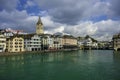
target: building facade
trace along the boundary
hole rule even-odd
[[[92,47],[93,43],[92,39],[90,38],[86,39],[85,38],[84,45],[85,46]]]
[[[53,43],[52,41],[52,45],[48,47],[50,48],[49,49],[55,50],[59,50],[63,48],[62,41],[63,40],[61,36],[57,35],[52,35],[52,38],[51,36]]]
[[[57,50],[62,49],[63,45],[62,47],[62,37],[58,36],[58,35],[44,34],[42,36],[42,50]]]
[[[0,52],[5,52],[6,46],[6,37],[4,35],[0,34]]]
[[[50,34],[42,34],[44,35],[40,35],[42,36],[41,39],[41,44],[42,50],[48,50],[51,46],[52,48],[53,40],[54,39],[52,39]]]
[[[119,34],[113,35],[113,47],[115,51],[120,50],[120,32]]]
[[[77,39],[75,37],[67,35],[64,35],[62,39],[63,39],[62,42],[63,48],[66,49],[73,49],[77,48]]]
[[[77,40],[78,44],[77,42],[79,49],[83,49],[84,47],[84,43],[85,39],[82,37],[78,37]]]
[[[21,37],[14,36],[10,38],[7,38],[6,45],[6,51],[9,52],[23,52],[24,50],[24,39]]]
[[[40,18],[40,16],[36,25],[36,34],[41,35],[39,34],[44,34],[43,24]]]
[[[24,43],[25,51],[41,51],[41,36],[40,36],[36,34],[27,34],[29,35],[25,35],[24,38]]]

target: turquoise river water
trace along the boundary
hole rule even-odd
[[[58,52],[40,53],[24,54],[8,56],[0,56],[0,80],[120,80],[120,52],[114,52],[111,50],[99,50],[83,51],[80,50],[76,51],[72,51]]]

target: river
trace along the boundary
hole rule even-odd
[[[91,50],[85,51],[80,50],[76,51],[70,51],[58,52],[40,53],[24,54],[16,55],[4,56],[0,56],[0,80],[120,80],[120,52],[115,52],[115,53],[111,50]]]

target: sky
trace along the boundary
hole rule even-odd
[[[120,32],[120,4],[120,0],[0,0],[0,29],[10,28],[19,30],[23,30],[24,32],[33,33],[35,32],[37,20],[38,20],[38,16],[40,16],[44,26],[45,33],[48,33],[53,34],[58,32],[66,34],[70,34],[74,36],[82,36],[89,35],[98,40],[106,40],[111,39],[113,35]]]

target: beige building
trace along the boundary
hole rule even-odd
[[[21,37],[14,36],[12,37],[7,39],[7,44],[6,42],[7,47],[6,45],[6,51],[9,52],[23,52],[24,50],[24,39]]]
[[[115,51],[120,50],[120,33],[113,36],[113,47]]]
[[[36,25],[36,34],[44,34],[43,24],[40,18],[40,16]]]
[[[68,49],[72,49],[77,48],[77,39],[75,37],[67,35],[64,35],[63,38],[62,42],[63,48]]]
[[[5,52],[6,46],[6,37],[4,35],[0,34],[0,52]]]

